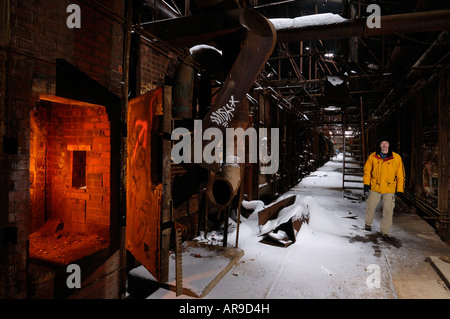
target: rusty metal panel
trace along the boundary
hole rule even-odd
[[[161,269],[161,207],[162,183],[152,180],[152,153],[158,150],[152,150],[152,129],[156,124],[155,117],[163,114],[163,91],[161,87],[130,101],[128,108],[127,167],[127,206],[126,229],[126,247],[135,257],[141,263],[149,270],[156,279],[160,281]]]

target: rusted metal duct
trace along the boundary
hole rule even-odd
[[[237,164],[227,164],[222,167],[221,172],[217,174],[211,172],[210,180],[206,189],[206,193],[211,203],[218,206],[225,206],[229,205],[236,194],[239,188],[241,181],[240,166]]]
[[[174,77],[174,83],[172,91],[172,99],[173,103],[172,108],[172,118],[192,118],[192,104],[194,84],[194,69],[192,66],[188,65],[182,61],[179,65],[175,72]],[[189,50],[185,50],[185,55],[189,58]]]
[[[219,129],[224,137],[227,129],[233,122],[236,112],[240,107],[240,103],[246,98],[246,94],[274,49],[276,41],[276,33],[272,23],[262,15],[252,10],[246,9],[233,9],[220,12],[216,12],[143,24],[143,28],[160,39],[175,47],[190,47],[233,34],[241,41],[240,50],[219,92],[213,102],[211,108],[203,120],[203,130],[214,127]],[[198,163],[209,171],[216,172],[220,170],[219,162],[207,163]],[[203,141],[203,148],[207,143]]]
[[[361,18],[344,20],[339,22],[305,26],[300,25],[299,27],[283,28],[275,26],[277,33],[277,42],[295,42],[309,40],[339,38],[346,38],[355,36],[364,37],[387,35],[392,34],[413,33],[435,31],[450,29],[450,10],[437,10],[433,11],[421,12],[383,16],[380,17],[380,28],[368,28],[366,22],[367,18]]]

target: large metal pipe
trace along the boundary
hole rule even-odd
[[[339,38],[346,38],[356,36],[362,37],[377,36],[395,34],[437,31],[450,29],[450,10],[437,10],[435,11],[420,12],[405,14],[400,14],[384,16],[380,16],[380,28],[368,28],[366,22],[367,18],[361,18],[344,20],[339,22],[322,24],[305,26],[300,23],[298,27],[287,28],[283,28],[276,24],[274,25],[277,32],[277,42],[296,42],[308,40]]]
[[[232,125],[237,111],[256,78],[274,49],[276,40],[276,33],[274,27],[265,17],[254,11],[246,9],[231,9],[223,12],[204,14],[176,19],[165,20],[154,23],[142,24],[143,28],[169,44],[180,47],[192,46],[201,43],[206,43],[212,40],[223,39],[223,37],[235,37],[236,41],[241,41],[240,49],[229,71],[221,88],[213,101],[210,109],[203,120],[202,125],[204,131],[209,128],[218,128],[224,137],[226,133],[226,128]],[[221,169],[217,162],[208,163],[203,162],[199,164],[210,171],[217,172]]]
[[[225,206],[229,205],[236,194],[238,190],[241,181],[240,166],[237,164],[228,164],[223,166],[221,172],[217,174],[211,172],[211,177],[207,187],[206,192],[208,196],[211,203],[218,206]]]
[[[180,63],[174,74],[174,81],[172,93],[172,98],[173,102],[172,109],[172,118],[192,118],[192,110],[194,83],[194,68],[186,63],[180,62]],[[185,55],[189,58],[189,50],[185,50]]]

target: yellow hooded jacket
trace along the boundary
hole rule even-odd
[[[405,173],[402,160],[399,154],[389,151],[389,152],[384,160],[375,152],[370,155],[364,167],[363,184],[371,186],[371,190],[382,194],[387,193],[403,192],[405,184]]]

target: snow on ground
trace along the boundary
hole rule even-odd
[[[239,247],[243,249],[245,254],[238,264],[226,275],[205,298],[396,298],[395,292],[386,265],[386,259],[377,247],[362,240],[357,240],[368,233],[363,230],[365,206],[364,202],[343,198],[341,190],[342,182],[342,163],[338,158],[335,162],[331,161],[318,170],[302,180],[302,182],[281,197],[296,195],[296,203],[289,207],[294,210],[296,205],[307,207],[310,219],[308,224],[303,224],[299,232],[295,243],[285,248],[268,245],[260,242],[258,222],[255,212],[240,225],[239,240]],[[371,281],[375,268],[380,269],[380,288],[376,287],[377,282]],[[234,245],[235,234],[230,234],[229,245]],[[378,227],[375,221],[374,228]]]
[[[223,299],[306,298],[397,298],[392,281],[385,252],[399,249],[373,237],[368,242],[367,237],[379,230],[380,214],[376,217],[372,226],[372,234],[363,230],[364,224],[365,202],[357,200],[342,197],[342,158],[338,156],[304,179],[296,186],[279,198],[296,195],[296,202],[283,215],[293,216],[297,213],[309,213],[309,224],[303,223],[294,243],[286,248],[261,243],[261,232],[258,222],[257,212],[265,207],[261,201],[243,202],[246,208],[252,207],[254,211],[247,220],[242,217],[239,232],[238,247],[244,250],[244,255],[240,260],[216,285],[205,298]],[[148,298],[175,298],[175,293],[160,289]],[[233,232],[228,235],[228,245],[234,247],[237,233]],[[221,240],[220,234],[211,233],[208,239]]]

